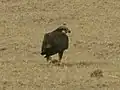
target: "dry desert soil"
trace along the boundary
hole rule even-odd
[[[120,90],[120,0],[0,0],[0,90]],[[71,29],[72,33],[69,34],[70,44],[69,49],[65,51],[62,61],[61,65],[48,64],[44,58],[44,57],[40,55],[41,44],[44,34],[45,33],[53,30],[64,22],[66,22],[68,27]],[[98,69],[102,71],[101,75],[93,75],[94,71]],[[53,55],[53,59],[58,59],[57,55]]]

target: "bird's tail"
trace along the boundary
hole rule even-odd
[[[42,52],[41,51],[41,55],[44,55],[46,53]]]

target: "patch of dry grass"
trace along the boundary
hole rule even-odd
[[[46,1],[40,0],[1,0],[0,3],[0,42],[0,90],[89,90],[119,90],[120,86],[119,84],[120,70],[119,72],[120,66],[120,59],[119,61],[120,55],[120,29],[120,1],[118,0],[74,0],[62,0],[64,1],[56,0],[44,0]],[[68,26],[73,32],[69,35],[70,39],[70,47],[65,53],[61,65],[48,64],[42,56],[40,56],[40,51],[41,43],[44,33],[50,31],[55,28],[62,23],[66,22]],[[104,76],[100,78],[91,78],[90,75],[95,70],[99,68],[104,72]]]

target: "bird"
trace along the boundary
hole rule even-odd
[[[67,33],[71,33],[71,32],[70,28],[69,30],[65,23],[64,24],[60,26],[54,30],[50,32],[44,34],[44,37],[42,42],[41,51],[41,55],[45,57],[43,58],[46,58],[47,61],[50,61],[51,60],[51,56],[57,54],[58,54],[59,58],[58,62],[59,61],[60,63],[63,56],[64,51],[67,49],[68,49],[69,45],[69,39]]]

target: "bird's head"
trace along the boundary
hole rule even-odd
[[[57,31],[67,33],[71,33],[71,31],[66,25],[66,23],[62,23],[64,24],[60,26],[55,30]]]

